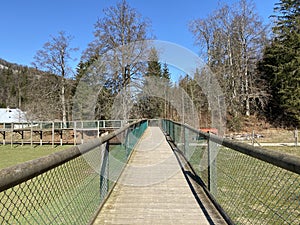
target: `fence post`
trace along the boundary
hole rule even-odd
[[[189,158],[189,130],[184,126],[183,130],[184,129],[183,135],[184,141],[184,152],[185,158],[186,156],[188,160]]]
[[[100,136],[100,122],[98,119],[97,124],[97,138],[101,137]]]
[[[103,200],[107,194],[109,190],[109,141],[107,141],[105,147],[103,156],[102,161],[101,169],[100,174],[100,200]]]
[[[175,143],[174,136],[174,123],[172,122],[170,122],[170,126],[171,124],[170,129],[170,136]]]
[[[52,123],[51,136],[52,144],[52,148],[54,148],[54,138],[55,132],[54,121],[50,122]]]
[[[32,148],[33,145],[33,124],[31,121],[30,134],[30,144]]]
[[[131,142],[130,144],[131,138],[130,139],[131,133],[131,129],[133,128],[129,127],[126,132],[125,140],[125,144],[126,158],[128,158],[130,154],[131,150]]]
[[[4,129],[3,134],[3,145],[6,145],[6,131]]]
[[[77,144],[77,129],[76,131],[77,127],[77,123],[75,120],[74,123],[73,132],[74,136],[73,134],[74,138],[74,146],[78,145]]]
[[[13,143],[14,129],[14,123],[12,123],[11,126],[11,149],[13,147]]]
[[[60,133],[60,146],[64,145],[63,144],[63,130],[61,128]]]
[[[40,146],[42,146],[43,142],[43,133],[42,128],[39,132],[40,140]]]
[[[173,123],[173,128],[172,126],[173,130],[172,132],[173,134],[173,141],[175,144],[177,140],[176,139],[176,124]]]
[[[173,140],[173,122],[170,121],[170,136]]]
[[[214,142],[210,140],[210,136],[209,134],[208,143],[208,148],[207,146],[208,152],[208,188],[211,194],[216,197],[217,193],[217,169],[216,164],[217,164],[216,160],[217,154],[217,143]]]

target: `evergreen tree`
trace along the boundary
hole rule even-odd
[[[300,2],[297,0],[281,0],[281,2],[275,5],[274,11],[277,13],[275,26],[273,27],[274,37],[269,46],[267,46],[264,53],[264,57],[259,67],[269,84],[270,88],[270,95],[272,96],[268,113],[274,121],[290,125],[300,125],[300,46]]]
[[[162,75],[161,67],[161,63],[159,61],[158,55],[156,50],[153,47],[150,51],[149,59],[147,68],[146,77],[155,77],[160,78]]]
[[[162,78],[166,80],[167,81],[169,81],[169,85],[171,85],[170,80],[171,79],[170,74],[168,67],[168,66],[165,62],[163,65],[162,74]]]
[[[143,87],[143,92],[141,96],[139,106],[140,104],[140,110],[143,118],[154,118],[161,117],[162,111],[163,110],[162,105],[162,99],[161,99],[157,96],[155,96],[155,93],[152,93],[153,89],[152,84],[153,86],[153,80],[158,85],[162,85],[159,82],[162,77],[161,63],[159,61],[158,54],[156,50],[156,49],[152,48],[150,51],[149,55],[149,59],[147,63],[147,70],[145,74],[145,77]]]
[[[164,118],[170,118],[170,94],[171,96],[170,91],[172,87],[171,78],[171,77],[168,66],[165,62],[163,65],[162,73],[162,77],[164,88],[164,96],[163,115]]]

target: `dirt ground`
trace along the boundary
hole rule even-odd
[[[258,119],[254,117],[250,117],[244,120],[243,122],[242,129],[238,132],[231,131],[227,131],[226,136],[226,137],[238,140],[244,141],[251,140],[254,134],[254,138],[259,142],[282,143],[295,143],[295,132],[295,128],[275,127],[268,123],[262,120],[258,120]],[[296,131],[298,133],[298,137],[300,137],[299,132]]]

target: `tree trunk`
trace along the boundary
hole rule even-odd
[[[62,117],[63,125],[66,129],[67,125],[66,123],[67,121],[66,105],[65,96],[65,85],[63,80],[61,90],[61,96],[62,112]]]

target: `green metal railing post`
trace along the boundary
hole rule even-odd
[[[126,157],[127,159],[130,153],[130,149],[128,145],[130,144],[129,135],[130,137],[129,133],[130,135],[130,129],[129,131],[130,127],[125,133],[125,141],[124,145],[125,147]]]
[[[172,125],[172,131],[173,129],[172,134],[173,132],[173,136],[174,144],[176,140],[175,133],[176,135],[175,131],[176,133],[175,126],[176,126],[175,123],[172,123],[173,127]]]
[[[171,134],[172,136],[171,131],[172,130],[171,127],[172,125],[170,121],[169,122],[169,128],[168,133],[170,137],[172,137]]]
[[[189,130],[185,127],[183,127],[183,137],[184,149],[184,153],[185,157],[189,158]]]
[[[174,141],[174,123],[170,122],[171,126],[170,135],[173,141]]]
[[[107,141],[105,147],[104,153],[103,160],[101,167],[100,180],[100,200],[102,201],[104,199],[108,192],[109,188],[109,141]]]
[[[215,197],[217,194],[217,169],[216,165],[217,151],[217,143],[214,142],[210,140],[210,136],[207,141],[208,147],[207,146],[208,154],[208,188],[211,194],[213,194]]]

